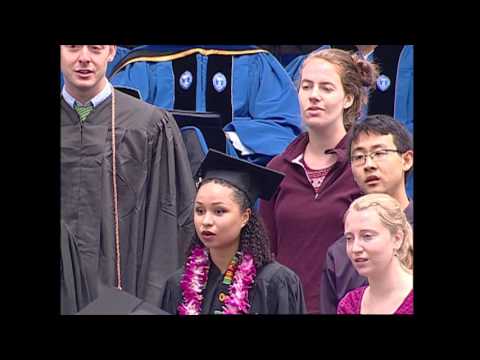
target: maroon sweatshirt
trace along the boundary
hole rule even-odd
[[[304,288],[307,308],[309,313],[319,313],[320,291],[320,278],[323,268],[327,250],[343,233],[343,215],[352,201],[362,194],[354,180],[347,152],[348,134],[332,149],[325,152],[337,154],[337,161],[332,167],[323,182],[317,195],[308,179],[304,168],[299,162],[299,156],[303,156],[308,140],[308,133],[303,133],[296,138],[286,149],[283,153],[275,157],[269,162],[268,167],[285,173],[286,175],[274,197],[269,201],[260,201],[260,212],[270,236],[272,249],[277,261],[291,269],[298,274]]]

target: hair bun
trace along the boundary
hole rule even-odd
[[[361,77],[362,85],[368,88],[373,88],[379,75],[379,70],[377,65],[364,59],[360,57],[356,54],[352,55],[356,66]]]

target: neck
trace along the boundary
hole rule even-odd
[[[324,129],[320,132],[311,130],[308,131],[309,137],[309,142],[307,145],[307,151],[316,156],[324,156],[326,150],[334,148],[346,134],[346,131],[342,121],[340,122],[336,122],[334,126]]]
[[[402,184],[394,193],[388,194],[398,201],[402,209],[403,210],[404,210],[408,207],[409,203],[408,195],[407,195],[405,187],[403,181]]]
[[[225,273],[227,269],[230,262],[238,249],[238,243],[235,243],[234,246],[227,248],[220,248],[210,249],[210,256],[213,263],[219,268],[222,273]]]
[[[376,298],[383,298],[396,292],[413,288],[413,274],[402,267],[398,259],[394,258],[388,269],[377,274],[368,277],[370,295]]]

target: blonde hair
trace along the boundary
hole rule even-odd
[[[373,193],[361,197],[352,202],[349,208],[344,215],[344,223],[348,214],[353,210],[360,211],[372,207],[375,209],[382,223],[390,232],[393,235],[397,234],[398,230],[401,230],[403,234],[402,242],[397,252],[397,255],[401,265],[408,270],[413,270],[413,233],[412,228],[399,204],[397,200],[386,194],[380,193]]]
[[[355,54],[339,49],[322,49],[313,52],[306,57],[300,70],[300,74],[297,86],[297,90],[301,82],[303,70],[306,64],[313,59],[321,59],[338,66],[338,71],[345,94],[353,96],[353,102],[351,106],[344,110],[343,116],[344,128],[348,131],[358,117],[360,116],[362,107],[368,103],[368,95],[371,89],[375,86],[379,73],[379,69],[377,65],[373,63],[363,59]]]

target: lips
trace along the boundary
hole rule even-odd
[[[89,70],[76,70],[75,72],[81,77],[89,77],[92,73],[93,75],[93,71]]]
[[[357,258],[355,258],[354,261],[353,261],[356,268],[363,268],[369,260],[367,258],[363,258],[359,257]]]
[[[201,233],[201,237],[203,241],[209,241],[213,240],[216,235],[215,233],[208,231],[202,231]]]
[[[377,176],[368,176],[365,181],[367,183],[376,182],[374,181],[378,181],[381,179]]]
[[[306,111],[323,111],[326,109],[319,107],[314,106],[307,108]]]

